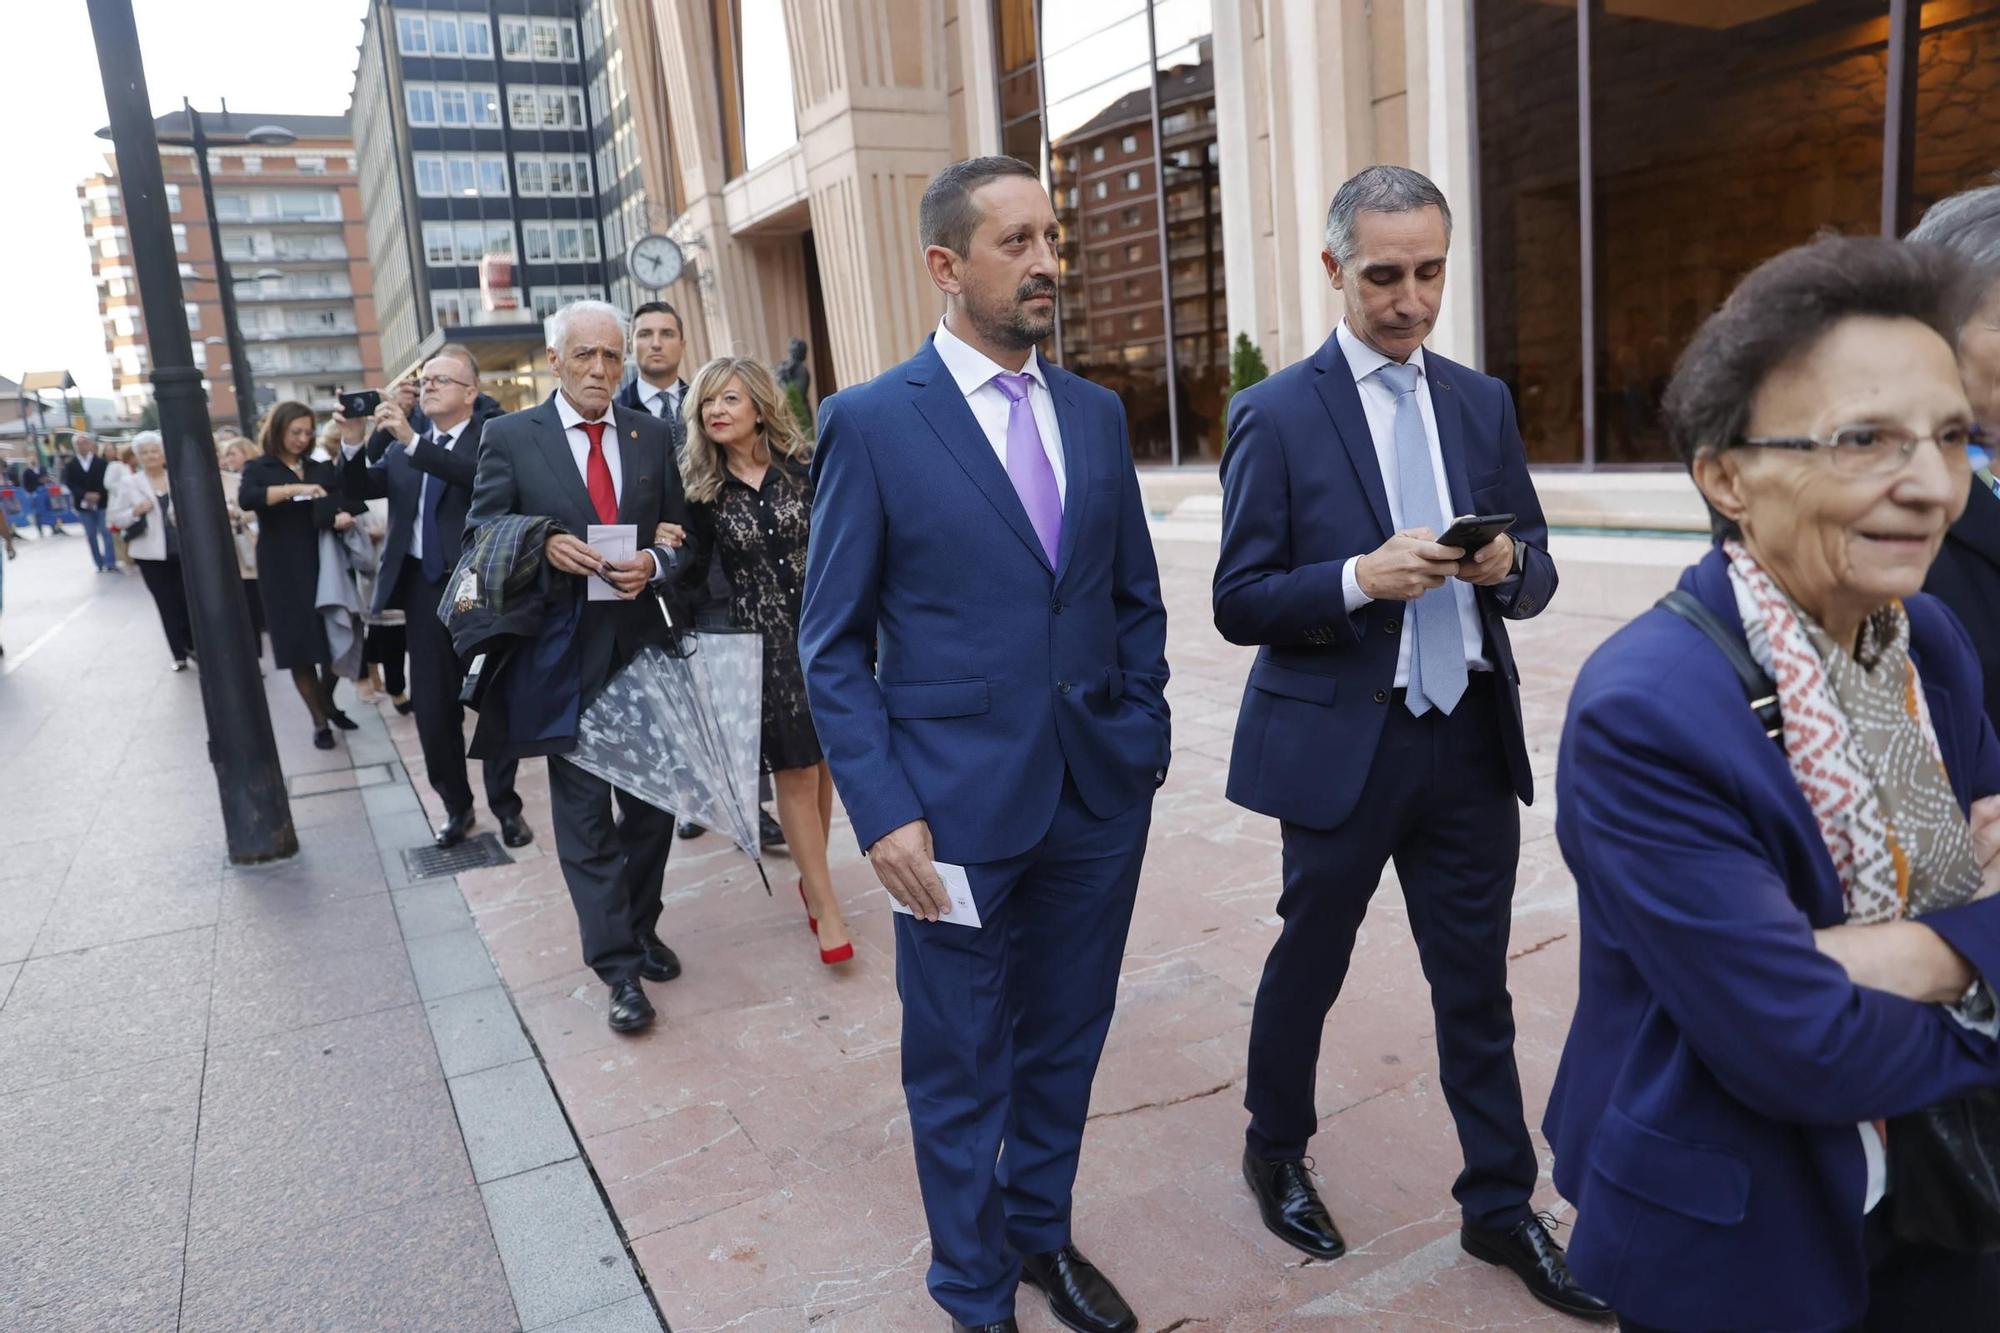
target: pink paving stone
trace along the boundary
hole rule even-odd
[[[1453,1126],[1439,1089],[1427,993],[1393,871],[1379,885],[1321,1048],[1316,1162],[1353,1251],[1336,1264],[1311,1263],[1264,1232],[1240,1180],[1243,1068],[1251,1003],[1278,923],[1279,849],[1276,823],[1228,805],[1222,796],[1233,721],[1251,651],[1220,642],[1206,618],[1212,547],[1165,541],[1159,547],[1169,611],[1177,758],[1154,809],[1153,836],[1121,975],[1120,1004],[1095,1090],[1076,1193],[1077,1240],[1133,1298],[1144,1330],[1334,1330],[1581,1328],[1531,1302],[1516,1283],[1459,1252],[1450,1184],[1460,1164]],[[859,957],[838,970],[819,965],[783,854],[766,855],[771,898],[747,859],[715,834],[674,847],[661,930],[687,966],[679,981],[648,987],[663,1021],[635,1040],[603,1027],[604,990],[582,964],[549,828],[544,765],[528,761],[519,782],[539,843],[520,864],[460,877],[474,914],[665,1311],[679,1333],[708,1329],[896,1333],[944,1326],[922,1283],[929,1258],[900,1087],[892,914],[837,810],[832,865]],[[1525,812],[1510,973],[1529,1126],[1536,1129],[1575,998],[1575,898],[1545,804]],[[1673,569],[1599,566],[1582,583],[1618,593],[1612,603],[1556,607],[1516,630],[1532,759],[1544,801],[1550,794],[1562,712],[1577,666],[1596,644],[1670,585]],[[1023,1291],[1018,1314],[1030,1333],[1057,1328],[1034,1292]],[[413,727],[394,728],[407,762],[416,762]],[[1536,1204],[1565,1210],[1545,1181]]]

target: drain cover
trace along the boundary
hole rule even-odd
[[[411,878],[418,879],[453,875],[477,869],[513,864],[494,833],[479,833],[452,848],[429,846],[404,850],[403,857]]]

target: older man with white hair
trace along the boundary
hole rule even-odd
[[[72,439],[73,456],[61,470],[61,482],[69,492],[76,512],[85,532],[92,559],[99,573],[115,573],[117,569],[116,554],[105,519],[111,496],[106,482],[107,461],[97,450],[95,441],[87,434],[79,432]]]
[[[678,548],[686,508],[670,432],[661,419],[613,404],[625,359],[627,320],[616,307],[588,299],[564,306],[545,323],[549,363],[560,387],[544,404],[486,422],[466,529],[467,541],[480,526],[510,514],[549,516],[566,529],[547,538],[545,560],[573,584],[578,614],[573,653],[577,691],[585,707],[642,645],[665,638],[666,624],[651,592],[666,590],[683,557]],[[609,1025],[621,1034],[645,1028],[656,1018],[640,980],[666,981],[680,975],[679,960],[657,935],[663,877],[674,829],[673,816],[621,790],[615,819],[611,785],[545,747],[528,752],[547,754],[553,820],[559,857],[578,918],[585,960],[611,990]],[[665,525],[674,539],[615,560],[587,541],[592,525],[628,525],[648,541]],[[617,588],[618,600],[588,600],[585,586],[599,577]]]

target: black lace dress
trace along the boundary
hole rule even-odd
[[[760,632],[763,640],[762,754],[769,771],[811,767],[824,756],[810,714],[798,645],[798,630],[810,529],[812,487],[803,467],[776,459],[767,470],[761,488],[753,488],[725,470],[721,491],[713,502],[689,504],[689,521],[698,561],[685,575],[686,581],[706,582],[706,560],[720,559],[731,590],[731,613],[736,627]]]

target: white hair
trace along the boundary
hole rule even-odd
[[[545,320],[545,338],[547,347],[560,355],[565,352],[570,329],[576,318],[583,315],[601,316],[610,319],[618,328],[621,344],[629,343],[629,323],[623,311],[609,302],[592,299],[579,299],[559,308]]]
[[[164,442],[162,432],[155,430],[143,430],[131,436],[130,446],[136,451],[150,444],[155,444],[164,447]]]

